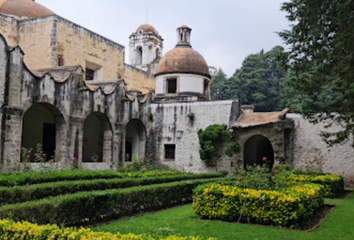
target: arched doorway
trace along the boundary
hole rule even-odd
[[[46,155],[42,158],[46,161],[53,158],[56,152],[61,154],[60,146],[65,123],[64,117],[56,107],[47,103],[39,103],[31,106],[26,112],[23,117],[22,136],[22,147],[28,149],[26,150],[32,149],[32,154],[28,156],[30,156],[30,161],[35,161],[34,155],[38,149],[37,148],[39,143],[42,147],[42,152]]]
[[[244,168],[247,169],[247,166],[251,166],[258,165],[262,166],[263,164],[263,158],[266,157],[269,168],[273,168],[272,167],[274,163],[274,153],[273,148],[270,141],[265,137],[261,135],[257,135],[250,137],[246,142],[244,146]]]
[[[126,129],[126,137],[125,152],[126,156],[125,157],[126,161],[131,161],[135,158],[139,160],[139,161],[143,161],[145,156],[145,152],[146,132],[145,127],[141,121],[136,119],[133,119],[127,124]]]
[[[112,130],[111,125],[108,118],[102,113],[98,112],[94,112],[87,117],[84,122],[83,147],[83,157],[82,162],[109,162],[111,157],[112,143]]]

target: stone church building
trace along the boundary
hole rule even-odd
[[[177,40],[175,48],[163,55],[163,38],[153,26],[145,23],[129,36],[129,64],[125,63],[125,47],[57,15],[50,10],[32,0],[0,0],[0,134],[1,138],[0,153],[0,165],[3,170],[11,168],[15,161],[20,161],[20,151],[22,147],[35,149],[39,142],[47,156],[55,156],[62,166],[69,166],[74,156],[83,168],[115,169],[120,162],[130,163],[132,159],[157,161],[174,168],[179,167],[191,172],[209,172],[223,169],[231,171],[238,165],[257,163],[266,157],[275,163],[287,163],[299,168],[315,163],[324,171],[339,174],[354,179],[354,153],[349,144],[328,148],[318,135],[324,129],[322,125],[312,125],[299,115],[289,113],[288,109],[278,112],[256,112],[252,106],[243,106],[240,99],[210,101],[210,86],[211,78],[208,65],[202,55],[191,47],[191,37],[192,29],[184,25],[176,28]],[[232,158],[224,157],[211,166],[200,159],[197,131],[213,124],[226,124],[230,130],[235,131],[242,151]],[[37,163],[31,163],[35,168]]]

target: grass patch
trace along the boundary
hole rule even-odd
[[[133,233],[137,234],[154,232],[158,229],[166,227],[183,236],[197,235],[207,237],[215,237],[221,240],[234,240],[241,239],[243,240],[252,239],[272,240],[277,239],[288,240],[309,239],[307,240],[328,239],[342,240],[352,239],[354,235],[354,229],[351,224],[354,220],[354,194],[351,194],[348,199],[326,199],[325,204],[335,204],[338,206],[328,214],[325,220],[321,223],[320,227],[310,232],[305,232],[294,230],[281,229],[249,224],[241,224],[218,221],[201,220],[199,216],[193,212],[193,205],[187,205],[137,217],[125,218],[119,221],[111,222],[105,225],[96,226],[92,228],[95,231],[100,231],[128,233]]]

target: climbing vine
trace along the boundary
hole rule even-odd
[[[198,133],[200,148],[200,155],[201,159],[209,162],[210,164],[214,160],[216,160],[224,154],[230,157],[235,153],[240,152],[241,147],[236,141],[236,135],[232,132],[227,130],[227,125],[220,125],[217,124],[208,126],[205,130],[199,129]]]

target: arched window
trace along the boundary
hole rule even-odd
[[[136,63],[137,65],[141,65],[142,64],[143,54],[143,50],[141,46],[138,46],[136,49]]]

